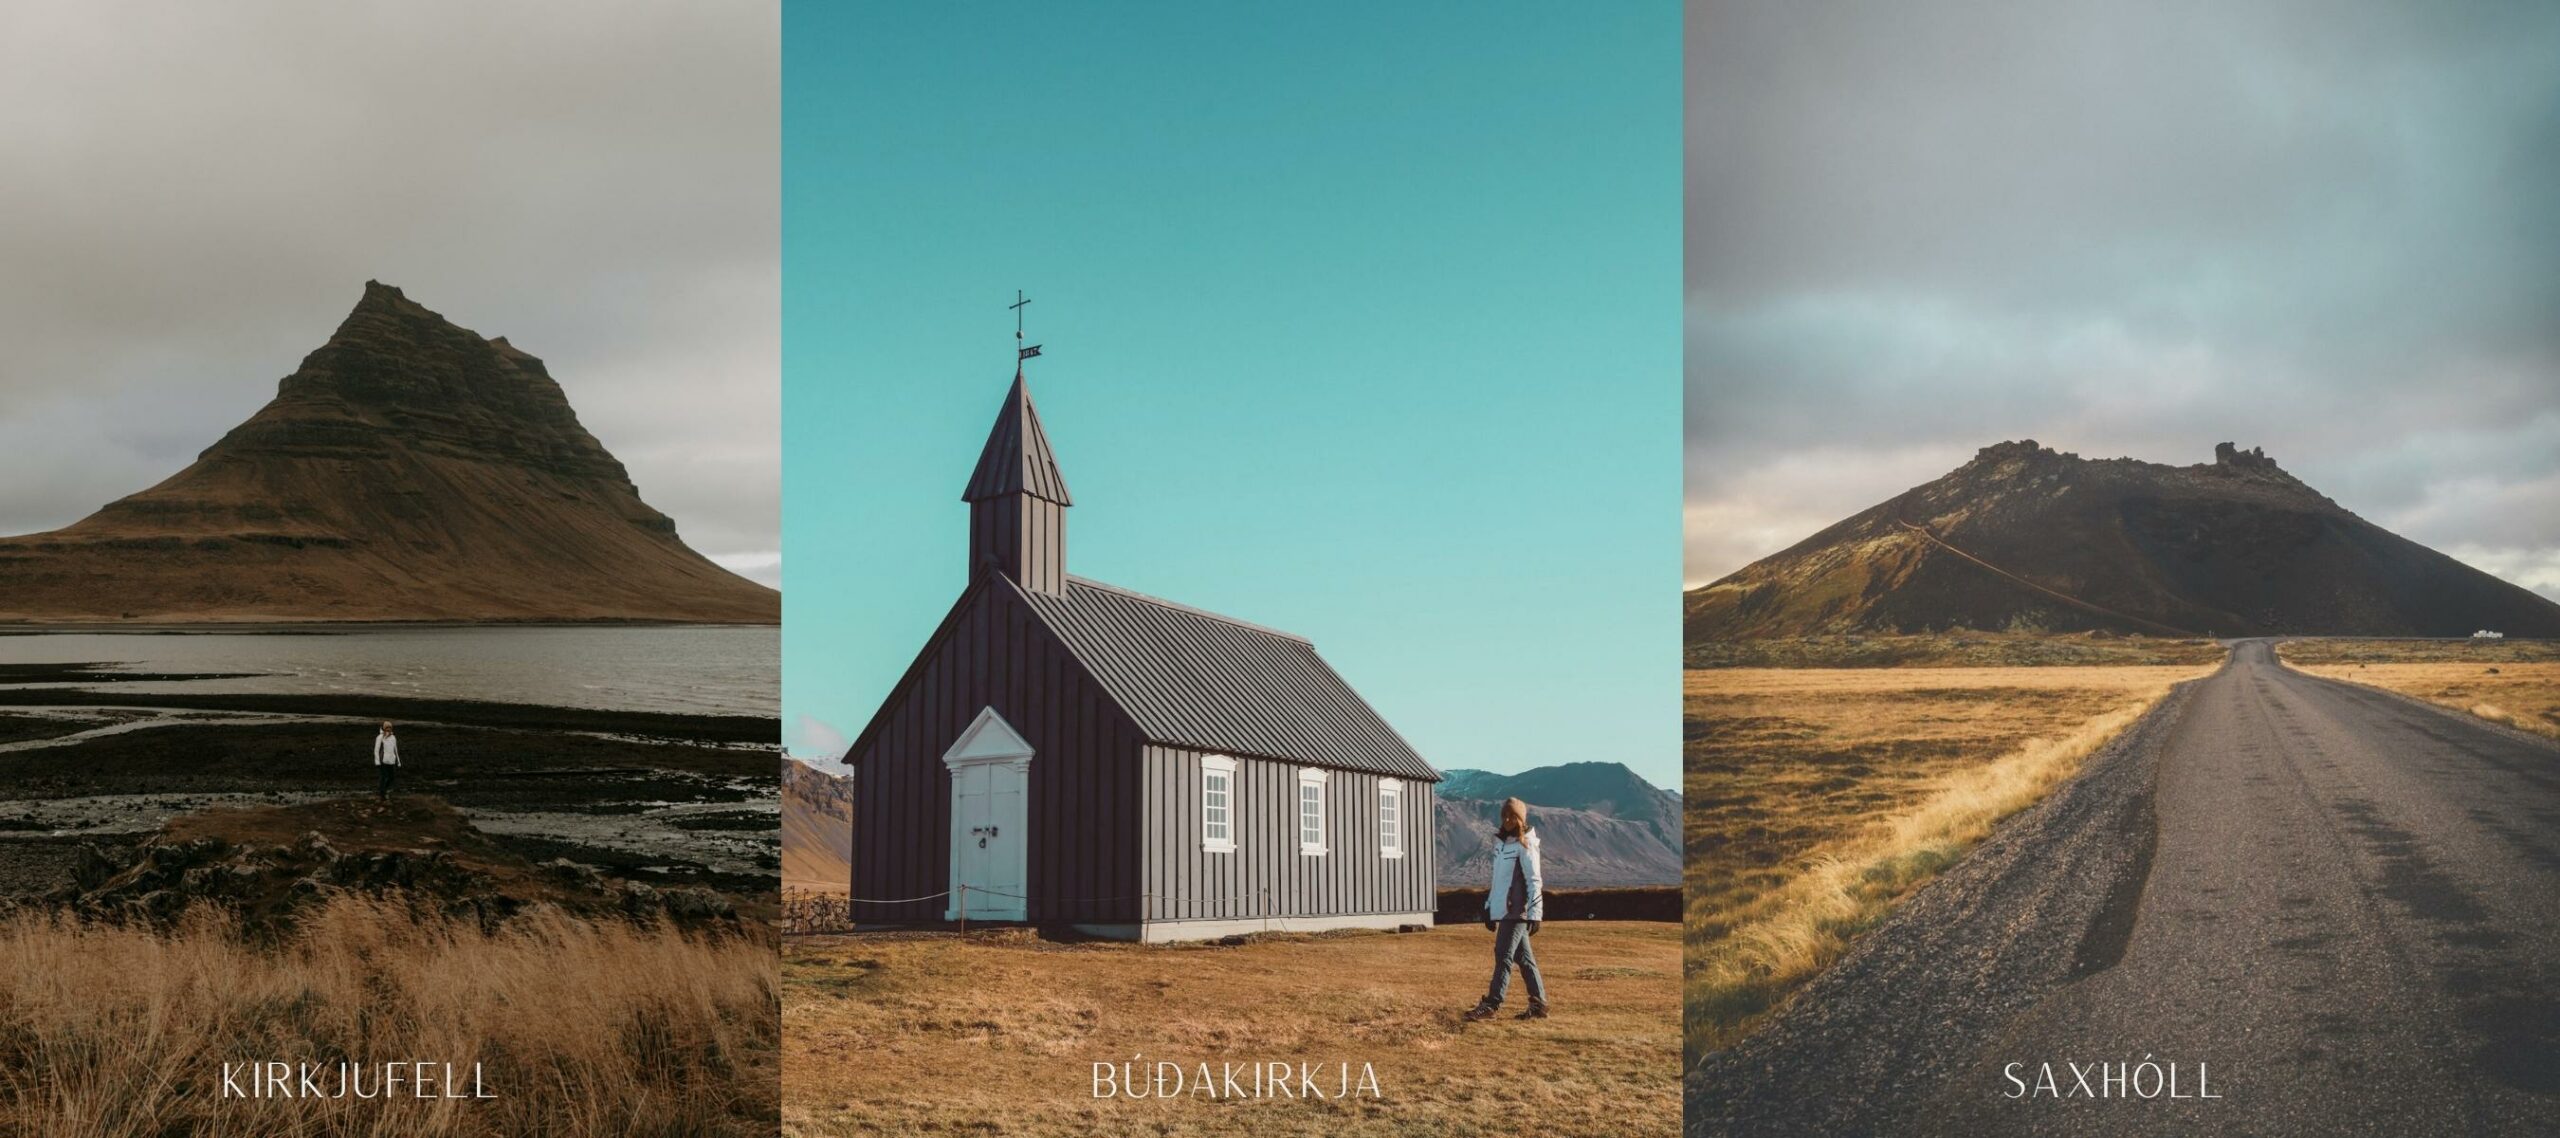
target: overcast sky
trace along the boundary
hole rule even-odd
[[[582,418],[694,548],[770,584],[778,580],[778,14],[773,2],[403,3],[35,1],[0,6],[0,534],[54,529],[167,476],[264,403],[377,277],[459,324],[542,356]]]
[[[1982,445],[2023,436],[2086,456],[2204,463],[2219,440],[2263,448],[2298,477],[2375,523],[2560,599],[2560,4],[1909,4],[1692,3],[1687,30],[1687,579],[1702,584],[1960,464]]]

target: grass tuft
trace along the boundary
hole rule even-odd
[[[521,917],[494,933],[372,900],[342,898],[315,912],[282,943],[259,943],[219,909],[198,905],[166,933],[25,912],[0,920],[0,1132],[126,1138],[192,1133],[330,1138],[771,1134],[777,1123],[779,965],[769,935],[707,935],[543,912]],[[324,1064],[332,1087],[338,1062],[481,1062],[490,1099],[225,1099],[222,1064],[267,1061]]]

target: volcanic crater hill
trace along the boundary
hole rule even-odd
[[[2213,463],[2174,467],[2126,458],[2089,460],[2026,440],[1987,446],[1965,464],[1685,596],[1685,636],[1691,642],[1836,634],[2023,629],[2062,632],[2105,631],[2159,636],[2310,635],[2455,637],[2486,628],[2525,637],[2560,637],[2560,604],[2370,524],[2292,476],[2261,451],[2220,443]]]
[[[0,539],[0,621],[161,623],[289,621],[564,621],[779,622],[779,593],[726,571],[683,544],[671,520],[642,500],[621,463],[581,425],[560,385],[533,354],[456,326],[388,285],[368,281],[360,300],[327,341],[280,382],[276,397],[173,476],[59,531]]]

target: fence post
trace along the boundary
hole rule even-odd
[[[964,881],[957,889],[957,911],[959,918],[959,931],[965,937],[967,929],[967,887]]]

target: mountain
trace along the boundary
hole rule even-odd
[[[1500,801],[1517,796],[1530,804],[1532,823],[1540,833],[1547,884],[1554,889],[1679,883],[1681,866],[1681,816],[1679,798],[1642,780],[1621,763],[1581,762],[1533,769],[1513,776],[1466,769],[1447,771],[1438,789],[1438,871],[1442,888],[1481,887],[1488,879]]]
[[[784,888],[844,892],[849,880],[851,798],[854,778],[821,770],[788,755],[782,759],[781,840]]]
[[[2170,467],[2127,458],[2088,460],[2025,440],[1989,446],[1953,472],[1888,500],[1686,596],[1686,636],[1691,642],[1840,633],[1987,630],[2107,631],[2171,636],[2238,635],[2464,636],[2484,628],[2530,638],[2560,636],[2560,604],[2367,523],[2291,475],[2260,450],[2219,444],[2213,463]]]
[[[483,339],[376,281],[327,340],[280,382],[277,396],[175,475],[59,531],[0,539],[0,620],[141,622],[618,620],[775,623],[780,594],[723,570],[682,543],[670,518],[643,502],[622,465],[585,429],[542,361],[501,339]]]

